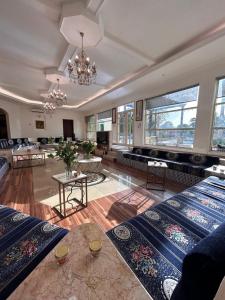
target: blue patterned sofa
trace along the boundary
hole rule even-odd
[[[30,143],[28,138],[14,138],[12,139],[0,139],[0,149],[18,149],[19,147],[23,147],[32,146],[33,144],[34,143]]]
[[[0,180],[1,180],[3,176],[4,176],[8,169],[9,165],[7,159],[5,157],[1,157],[0,155]]]
[[[207,155],[191,153],[177,152],[159,150],[147,148],[134,147],[132,151],[118,151],[117,160],[119,162],[138,169],[146,170],[148,161],[159,161],[166,162],[168,166],[167,177],[172,180],[186,185],[191,186],[205,178],[205,173],[204,169],[209,167],[215,164],[219,164],[219,158],[217,157]],[[161,169],[156,169],[152,171],[159,176],[161,175]]]
[[[0,299],[3,300],[7,298],[15,289],[29,274],[37,265],[55,246],[63,237],[67,234],[68,230],[22,213],[2,205],[0,205]]]
[[[107,234],[123,257],[154,300],[169,300],[182,274],[182,264],[187,254],[194,250],[204,238],[208,238],[218,229],[223,226],[222,242],[218,243],[224,247],[215,253],[222,253],[222,267],[223,277],[225,274],[225,213],[225,182],[215,177],[208,177],[208,178],[189,188],[156,206],[108,231]],[[185,300],[213,299],[211,294],[215,294],[218,288],[219,282],[214,283],[214,274],[212,269],[208,270],[206,265],[198,259],[204,275],[208,276],[211,284],[206,285],[206,281],[202,283],[206,292],[206,288],[211,288],[210,292],[202,298],[196,295],[196,297],[177,297],[174,299]],[[194,276],[192,275],[188,282],[190,283]],[[219,281],[223,280],[220,273]],[[201,276],[198,277],[196,281],[201,280]],[[211,264],[215,265],[213,258]],[[207,245],[206,250],[211,248]]]

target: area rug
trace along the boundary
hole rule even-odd
[[[95,182],[89,182],[88,187],[88,200],[89,202],[112,194],[124,191],[132,187],[133,188],[142,186],[145,183],[141,180],[140,180],[111,168],[106,168],[104,167],[95,179]],[[53,207],[59,203],[58,186],[56,182],[52,179],[52,175],[61,173],[65,172],[65,170],[63,162],[50,159],[46,159],[46,166],[33,167],[33,182],[34,200]],[[77,185],[77,188],[73,189],[73,196],[79,199],[80,193],[79,185]],[[66,192],[66,196],[68,196],[70,192],[70,188],[68,188]]]
[[[182,263],[185,255],[203,238],[218,227],[221,223],[225,221],[225,184],[213,178],[209,178],[194,186],[154,207],[107,232],[107,234],[138,278],[152,297],[157,300],[170,299],[173,291],[181,275]],[[215,182],[221,184],[216,186]]]

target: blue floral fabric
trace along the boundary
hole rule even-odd
[[[171,295],[181,276],[182,264],[184,258],[189,251],[203,238],[215,230],[219,225],[225,221],[225,182],[215,177],[210,177],[205,180],[165,201],[158,205],[108,231],[107,234],[138,278],[154,300],[170,299]]]
[[[6,299],[10,294],[29,274],[36,266],[53,248],[67,233],[68,231],[55,225],[49,223],[22,213],[2,205],[0,205],[0,299]]]

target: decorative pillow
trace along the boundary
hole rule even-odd
[[[29,143],[28,138],[24,138],[24,143],[27,144]]]
[[[174,152],[168,152],[166,155],[167,159],[172,160],[177,160],[179,156],[179,154]]]
[[[14,143],[12,139],[9,139],[8,142],[8,143],[11,147]]]
[[[138,148],[135,150],[135,154],[142,155],[142,149]]]
[[[195,154],[194,154],[189,157],[191,158],[189,158],[192,163],[199,165],[201,165],[205,163],[207,158],[206,157],[205,155]]]
[[[42,138],[41,141],[42,144],[47,144],[48,142],[49,141],[45,138]]]
[[[158,152],[159,151],[155,150],[151,149],[153,150],[149,150],[149,156],[156,157],[158,156]]]
[[[17,144],[22,144],[22,141],[19,137],[17,140]]]

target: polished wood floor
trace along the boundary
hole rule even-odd
[[[94,222],[99,224],[103,230],[107,230],[124,221],[142,212],[148,208],[170,197],[175,193],[184,189],[185,187],[175,183],[167,181],[165,192],[153,191],[148,191],[143,187],[128,188],[128,189],[122,192],[112,194],[108,196],[92,201],[88,204],[88,207],[62,220],[59,218],[49,206],[39,203],[34,200],[33,185],[33,177],[32,168],[20,169],[10,170],[0,182],[0,204],[4,204],[23,212],[61,226],[69,229],[74,226],[87,222]],[[146,175],[144,172],[126,167],[119,164],[105,161],[104,164],[140,179],[145,179]]]

